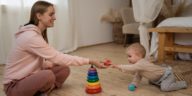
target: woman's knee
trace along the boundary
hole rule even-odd
[[[61,75],[59,76],[68,77],[70,73],[70,68],[67,66],[57,66],[59,67],[58,70],[60,72],[57,72]]]
[[[57,88],[60,88],[65,81],[68,77],[70,73],[70,68],[66,66],[56,66],[53,70],[54,74],[55,72],[56,79],[56,83],[55,84]]]
[[[48,83],[49,82],[54,83],[56,79],[55,75],[54,74],[51,70],[43,70],[42,73],[43,74],[42,77],[46,82],[46,79]]]
[[[68,77],[70,73],[70,68],[68,67],[63,67],[63,70],[66,77]]]

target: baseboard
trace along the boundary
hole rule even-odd
[[[106,44],[113,43],[113,41],[109,42],[106,42],[95,44],[82,46],[77,48],[77,49],[82,48],[90,47],[95,46],[102,45]]]

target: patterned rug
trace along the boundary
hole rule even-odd
[[[174,73],[177,78],[177,80],[183,80],[187,81],[188,85],[190,85],[191,87],[192,83],[192,61],[167,61],[169,60],[165,61],[166,63],[166,64],[170,65],[173,69]]]

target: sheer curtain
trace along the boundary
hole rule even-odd
[[[132,0],[133,9],[134,13],[135,20],[138,22],[140,22],[139,30],[140,38],[140,43],[145,47],[146,51],[146,57],[149,57],[149,38],[150,40],[149,34],[147,30],[147,24],[155,20],[155,19],[158,15],[163,4],[163,1],[165,0]]]
[[[13,43],[14,37],[14,33],[17,32],[20,25],[23,25],[28,22],[29,19],[31,6],[38,0],[1,0],[0,3],[0,64],[5,64],[8,53]],[[73,2],[70,0],[45,0],[54,4],[56,9],[56,18],[55,25],[53,28],[49,28],[48,31],[48,36],[50,44],[56,48],[58,50],[64,52],[68,52],[76,49],[77,47],[77,37],[76,32],[72,29],[74,29],[72,25],[73,25],[73,14],[71,10],[73,10],[72,5],[73,7]]]

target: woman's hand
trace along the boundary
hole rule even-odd
[[[98,61],[94,60],[90,60],[89,63],[90,64],[92,64],[99,68],[106,68],[106,66],[102,63]]]
[[[54,65],[52,64],[54,63],[46,62],[42,65],[43,69],[49,69],[53,68]]]

